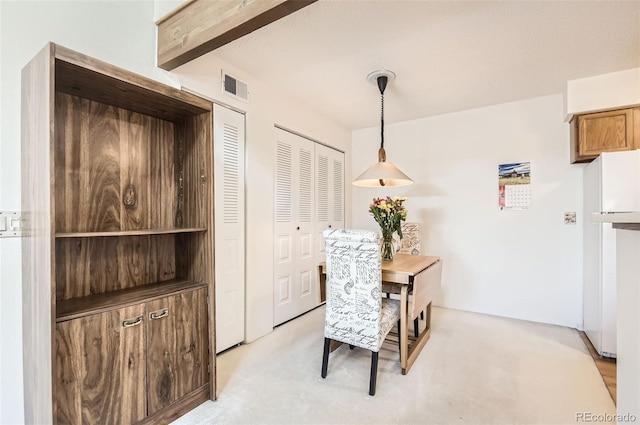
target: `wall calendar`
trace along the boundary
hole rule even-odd
[[[499,205],[500,210],[519,209],[525,209],[530,207],[531,203],[531,171],[530,162],[518,162],[520,163],[500,164],[498,167]]]

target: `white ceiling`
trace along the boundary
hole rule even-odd
[[[212,53],[263,81],[279,88],[290,96],[313,107],[351,130],[375,126],[379,123],[379,93],[376,86],[366,81],[366,74],[379,69],[393,70],[397,76],[385,91],[385,122],[391,123],[563,92],[567,81],[631,68],[640,67],[640,1],[372,1],[320,0],[314,4],[218,49]]]

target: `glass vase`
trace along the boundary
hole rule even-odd
[[[381,253],[382,260],[393,260],[395,252],[395,247],[393,237],[394,231],[390,230],[382,230]]]

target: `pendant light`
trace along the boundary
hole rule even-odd
[[[386,162],[386,153],[384,149],[384,92],[388,82],[395,78],[395,74],[390,71],[374,71],[367,76],[367,80],[377,83],[381,96],[381,143],[378,152],[378,161],[372,165],[351,183],[356,186],[366,187],[397,186],[404,186],[413,184],[413,181],[405,174],[390,162]]]

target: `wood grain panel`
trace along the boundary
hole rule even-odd
[[[156,81],[71,50],[59,45],[53,45],[56,61],[55,86],[58,91],[156,117],[173,121],[179,121],[187,117],[213,110],[210,102],[192,94],[160,83]]]
[[[54,234],[56,238],[83,238],[106,237],[136,236],[147,235],[173,234],[180,233],[198,233],[207,231],[207,229],[203,227],[197,228],[155,228],[125,231],[105,232],[81,232],[59,233]]]
[[[212,121],[209,113],[190,119],[185,131],[184,155],[181,161],[183,169],[184,183],[181,190],[183,201],[181,218],[187,224],[200,225],[213,230],[213,208],[212,161],[213,149],[211,141]],[[197,235],[177,235],[176,244],[181,248],[176,250],[176,259],[177,275],[187,279],[213,283],[213,263],[207,259],[213,258],[213,231]]]
[[[584,331],[578,331],[584,343],[593,359],[614,403],[617,403],[617,364],[616,359],[609,358],[600,356],[593,346],[591,342]]]
[[[212,118],[210,114],[203,114],[190,119],[186,128],[185,140],[185,153],[183,162],[184,172],[184,205],[183,214],[184,222],[190,226],[205,226],[211,214],[209,202],[213,195],[213,187],[212,183],[213,177],[211,133],[212,133]]]
[[[113,284],[118,282],[118,240],[113,238],[96,238],[94,239],[70,239],[56,240],[56,297],[58,301],[78,297],[82,297],[92,294],[106,292]]]
[[[147,425],[168,424],[173,422],[180,417],[209,399],[209,385],[203,385],[203,386],[182,398],[179,403],[175,403],[168,406],[157,411],[152,415],[137,423],[136,425]]]
[[[96,315],[57,324],[56,336],[56,380],[55,395],[57,403],[57,424],[81,424],[92,423],[111,424],[134,423],[144,418],[146,414],[145,380],[146,366],[144,352],[144,322],[132,327],[123,327],[123,321],[143,317],[143,305],[139,305]]]
[[[99,231],[120,230],[120,138],[119,113],[117,109],[98,103],[59,94],[56,98],[57,109],[66,113],[56,113],[56,120],[64,129],[60,128],[56,134],[56,144],[62,143],[65,147],[56,147],[56,152],[64,152],[64,156],[56,157],[56,167],[64,168],[64,179],[56,183],[64,186],[64,190],[56,191],[56,215],[57,231]]]
[[[66,167],[71,164],[80,164],[80,151],[74,148],[72,141],[82,139],[81,131],[82,115],[82,99],[56,93],[55,98],[55,138],[53,142],[55,170],[55,221],[56,231],[72,228],[72,216],[65,214],[67,203],[71,201],[73,191],[79,190],[79,180],[76,173]]]
[[[158,235],[151,238],[154,242],[151,247],[151,253],[149,265],[149,282],[162,282],[173,279],[177,277],[185,278],[176,274],[176,251],[181,248],[176,246],[176,240],[175,235]]]
[[[203,288],[147,303],[146,319],[148,319],[147,328],[147,357],[148,413],[152,414],[185,396],[208,382],[208,339],[206,298],[207,290]],[[153,312],[163,317],[155,319],[150,318]],[[160,312],[167,308],[166,314]]]
[[[632,109],[624,109],[620,110],[608,111],[578,116],[579,138],[579,154],[582,156],[597,155],[602,152],[609,152],[633,149],[633,114]]]
[[[413,319],[417,317],[419,313],[424,311],[427,305],[433,301],[439,294],[441,289],[442,259],[433,264],[423,271],[417,274],[414,278],[413,290],[409,297],[408,314],[409,319]]]
[[[80,149],[84,150],[87,156],[87,161],[80,164],[80,178],[86,183],[81,186],[82,192],[72,194],[79,197],[78,204],[85,207],[88,202],[88,209],[79,208],[78,215],[74,216],[74,221],[80,223],[79,231],[108,231],[121,229],[120,204],[121,200],[120,193],[120,140],[121,132],[119,110],[114,107],[95,102],[89,102],[87,130],[87,139],[80,141]]]
[[[21,242],[22,256],[22,324],[24,393],[30,395],[24,398],[24,422],[31,424],[52,423],[54,416],[52,377],[54,353],[53,333],[55,324],[51,319],[55,314],[55,290],[52,284],[55,267],[52,250],[54,226],[53,215],[55,208],[52,204],[52,188],[51,179],[55,177],[51,159],[51,143],[54,138],[51,123],[54,116],[53,79],[53,45],[48,44],[21,71],[21,145],[22,155],[21,178],[21,208],[27,225]],[[10,281],[1,283],[8,286]],[[20,332],[19,326],[14,332]]]
[[[196,281],[209,282],[212,264],[207,261],[209,249],[208,232],[207,233],[195,235],[177,235],[176,244],[179,247],[176,251],[176,274],[182,278]]]
[[[133,287],[172,279],[176,277],[175,234],[164,235],[129,236],[117,238],[106,237],[86,238],[64,238],[56,240],[56,296],[59,301]]]
[[[140,237],[119,238],[117,258],[124,260],[118,262],[118,279],[110,290],[119,290],[139,286],[151,282],[156,282],[157,272],[150,272],[151,264],[156,265],[154,249],[156,245],[151,243],[149,237],[144,236]]]
[[[61,233],[76,232],[122,231],[149,228],[170,228],[176,224],[177,196],[176,155],[174,123],[63,94],[58,94],[57,120],[61,123],[57,132],[56,154],[56,167],[60,188],[56,191],[57,207],[57,231]]]
[[[150,190],[150,175],[149,169],[152,163],[150,159],[150,135],[147,130],[150,126],[151,117],[125,110],[120,108],[121,154],[120,158],[121,176],[121,211],[122,223],[121,230],[143,229],[157,226],[151,225]],[[154,164],[154,166],[162,167],[163,164]]]
[[[296,11],[312,3],[317,0],[240,0],[230,1],[194,0],[188,2],[170,15],[158,21],[157,38],[158,54],[157,61],[160,68],[171,70],[217,48]]]
[[[141,302],[161,298],[176,293],[197,288],[202,288],[206,286],[204,283],[176,279],[152,285],[145,285],[128,289],[61,301],[58,304],[56,321],[61,322],[71,320],[98,313],[101,313],[137,304]]]
[[[175,128],[180,126],[167,121],[152,119],[148,128],[150,153],[149,168],[149,200],[148,204],[151,209],[150,220],[151,227],[174,227],[178,198],[177,188],[176,161],[175,153],[178,149],[179,139],[175,138]]]

